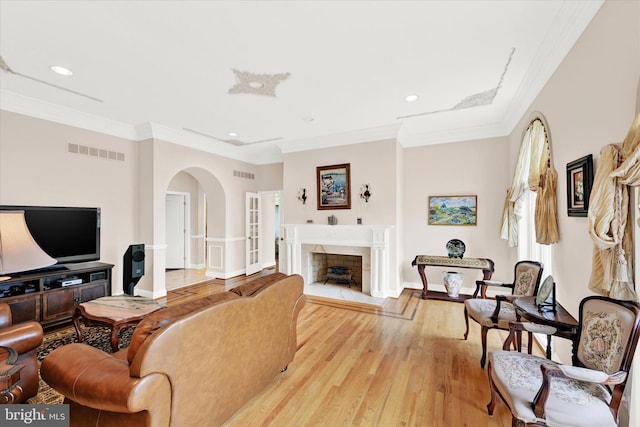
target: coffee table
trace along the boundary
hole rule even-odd
[[[113,352],[118,351],[119,341],[119,334],[122,329],[130,326],[137,325],[146,315],[155,311],[163,307],[163,306],[152,299],[136,296],[122,295],[98,298],[78,305],[72,319],[77,334],[78,342],[83,342],[83,336],[80,326],[80,318],[81,318],[104,325],[110,328],[111,332],[110,337],[110,343]]]

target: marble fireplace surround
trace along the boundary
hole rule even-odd
[[[311,253],[327,253],[362,256],[362,292],[373,297],[384,298],[391,295],[389,272],[390,244],[390,226],[294,224],[286,224],[282,227],[286,253],[286,274],[299,274],[303,277],[306,284],[313,283],[311,263]]]

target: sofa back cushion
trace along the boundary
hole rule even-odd
[[[274,273],[264,276],[263,276],[244,284],[230,290],[232,292],[240,296],[252,296],[260,290],[288,276],[282,273]]]
[[[148,336],[164,326],[183,316],[193,312],[199,309],[231,299],[240,298],[236,293],[227,292],[215,294],[203,298],[178,305],[162,308],[146,316],[136,327],[128,348],[127,355],[128,362],[131,363],[140,347]]]

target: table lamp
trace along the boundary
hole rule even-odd
[[[6,274],[36,269],[49,266],[55,264],[57,261],[44,252],[38,245],[33,238],[25,222],[24,211],[0,211],[0,281],[11,279],[9,276],[1,276]]]

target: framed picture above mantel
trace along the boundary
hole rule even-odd
[[[351,209],[350,163],[317,167],[317,206],[318,210]]]
[[[588,213],[589,201],[591,191],[593,183],[593,159],[591,154],[590,154],[567,164],[567,212],[568,216],[579,217],[586,217]]]

